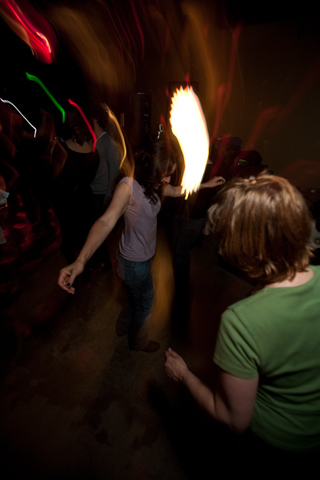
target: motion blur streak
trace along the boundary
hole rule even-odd
[[[193,191],[198,190],[201,182],[208,158],[209,148],[209,139],[206,122],[199,99],[193,91],[192,87],[188,87],[183,90],[181,86],[180,90],[176,90],[173,96],[171,109],[170,120],[172,131],[178,140],[184,157],[185,168],[181,184],[182,186],[182,193],[185,193],[185,199]]]
[[[237,53],[238,45],[242,27],[239,23],[235,29],[232,35],[231,53],[230,56],[229,67],[227,83],[219,86],[218,91],[218,103],[216,113],[216,117],[214,126],[210,141],[212,142],[218,135],[221,119],[226,108],[229,102],[232,91],[233,82],[234,78]]]
[[[69,99],[68,102],[76,108],[79,112],[87,126],[93,138],[93,146],[92,150],[94,153],[96,144],[97,139],[91,126],[89,122],[81,108],[78,104]]]
[[[9,105],[13,106],[24,119],[34,130],[34,138],[36,137],[37,131],[37,130],[30,122],[21,112],[13,103],[7,100],[0,98],[0,100],[4,103],[11,104]]]
[[[161,67],[164,67],[165,63],[165,57],[169,50],[170,44],[172,41],[172,18],[168,18],[168,22],[164,17],[158,9],[154,6],[150,6],[149,9],[150,16],[155,25],[155,29],[157,40],[160,44],[160,50],[162,57],[161,63]]]
[[[116,117],[109,107],[105,104],[101,106],[105,109],[104,110],[108,113],[109,119],[110,117],[113,121],[116,127],[119,134],[120,139],[122,147],[123,155],[122,153],[122,158],[120,164],[120,168],[121,170],[124,161],[127,154],[127,150],[125,141],[120,126]]]
[[[30,46],[38,60],[48,64],[52,63],[55,59],[55,51],[57,48],[57,40],[53,28],[43,15],[41,14],[25,0],[19,0],[20,8],[14,0],[0,0],[0,13],[12,30],[26,43]]]
[[[275,132],[281,127],[283,123],[289,116],[301,103],[304,97],[308,94],[312,87],[317,81],[320,75],[320,57],[317,57],[309,69],[304,76],[301,82],[296,91],[286,105],[280,112],[273,124],[270,131]]]
[[[62,120],[64,124],[65,121],[65,111],[58,103],[55,99],[42,82],[39,78],[26,72],[26,76],[29,80],[34,81],[39,84],[57,108],[61,111],[62,115]]]
[[[210,43],[209,43],[203,27],[207,20],[205,17],[205,11],[200,10],[197,5],[189,3],[182,3],[182,10],[188,19],[187,39],[186,41],[191,51],[192,49],[198,56],[199,66],[205,73],[207,89],[206,94],[207,101],[212,104],[215,98],[215,86],[217,82],[213,62],[212,54],[209,47]]]
[[[267,127],[276,116],[279,110],[279,106],[274,106],[276,107],[271,107],[261,112],[252,130],[250,137],[247,141],[246,146],[245,144],[244,150],[252,149],[256,142],[260,137]]]
[[[141,39],[142,53],[142,60],[144,57],[144,52],[145,48],[144,46],[145,44],[144,37],[141,25],[133,0],[130,0],[130,3],[133,14],[139,33]]]
[[[315,179],[320,178],[320,165],[318,160],[299,159],[294,161],[290,164],[280,170],[279,175],[286,178],[295,185],[299,185],[299,189],[300,188],[308,187],[310,183],[310,178]]]
[[[128,77],[126,74],[127,65],[134,66],[127,49],[122,41],[121,37],[117,32],[114,22],[108,16],[108,12],[107,7],[96,3],[88,5],[82,5],[81,10],[76,7],[72,9],[66,6],[54,6],[49,9],[48,13],[58,32],[73,58],[78,64],[85,76],[88,89],[103,98],[105,93],[109,94],[118,92],[122,81],[126,89],[129,88]],[[129,78],[134,80],[135,72]],[[128,55],[123,60],[122,56],[126,54]],[[123,68],[118,67],[124,64]]]

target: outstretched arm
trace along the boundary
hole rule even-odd
[[[163,196],[175,197],[179,197],[185,194],[180,193],[182,192],[182,187],[180,186],[173,186],[169,184],[164,184],[162,188],[162,192]],[[213,188],[217,186],[221,185],[225,183],[225,179],[224,178],[220,176],[215,176],[217,177],[212,177],[209,181],[202,183],[199,188],[201,190],[207,188]]]
[[[216,421],[226,424],[234,431],[239,433],[243,432],[249,427],[253,413],[259,378],[258,376],[252,379],[244,379],[233,376],[220,369],[217,388],[214,392],[189,370],[183,359],[175,352],[171,349],[167,349],[165,367],[169,377],[184,384],[188,389],[201,408],[209,413]]]
[[[75,290],[73,286],[72,286],[76,277],[83,272],[85,264],[108,236],[114,227],[119,218],[124,214],[130,199],[131,194],[130,189],[126,183],[120,183],[116,188],[111,202],[104,214],[95,222],[89,232],[87,239],[77,259],[70,265],[60,270],[58,284],[61,288],[69,293],[74,294]]]
[[[222,184],[226,183],[226,180],[221,176],[213,176],[211,179],[206,182],[200,184],[200,190],[202,189],[209,188],[213,188],[217,186],[221,186]]]

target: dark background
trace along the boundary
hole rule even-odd
[[[168,122],[170,106],[170,83],[183,84],[186,80],[198,86],[198,94],[206,117],[211,140],[220,135],[230,134],[242,138],[244,149],[257,149],[264,161],[275,173],[283,175],[300,187],[318,187],[320,178],[320,146],[318,136],[320,97],[319,79],[320,69],[319,29],[315,7],[308,1],[296,7],[291,2],[211,1],[183,1],[173,0],[159,2],[155,0],[85,1],[56,2],[46,0],[29,2],[45,15],[55,29],[59,45],[55,62],[49,65],[43,64],[33,56],[29,47],[1,20],[1,96],[17,103],[29,118],[37,123],[39,106],[47,108],[60,122],[60,114],[36,83],[25,79],[25,70],[39,77],[63,107],[70,97],[85,109],[93,101],[102,101],[108,104],[129,132],[133,125],[152,135],[156,134],[158,123],[164,120]],[[63,21],[66,17],[66,9],[75,12],[80,21]],[[239,28],[238,40],[234,36]]]

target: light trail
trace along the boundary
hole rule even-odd
[[[96,151],[95,150],[97,139],[91,126],[89,122],[81,108],[78,104],[69,99],[68,102],[76,108],[79,112],[87,126],[93,138],[93,145],[92,152]]]
[[[121,130],[120,126],[116,117],[107,105],[104,104],[103,107],[109,116],[114,122],[117,128],[119,135],[120,136],[123,148],[123,154],[122,159],[120,163],[120,170],[122,166],[124,161],[127,154],[126,144]]]
[[[205,170],[209,152],[209,137],[206,122],[199,99],[191,87],[187,87],[183,90],[182,86],[172,95],[171,104],[170,121],[173,133],[178,140],[184,157],[185,168],[181,183],[182,191],[186,199],[189,194],[198,190]]]
[[[0,98],[0,100],[4,103],[5,103],[9,104],[15,108],[15,109],[24,119],[34,130],[34,138],[36,137],[37,131],[37,130],[30,122],[21,112],[13,103],[7,100]]]
[[[61,111],[62,115],[62,123],[66,122],[65,121],[65,111],[59,104],[52,95],[39,78],[26,72],[26,76],[29,80],[34,81],[40,85],[40,86],[45,92],[57,108]]]

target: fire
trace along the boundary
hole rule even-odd
[[[186,87],[184,90],[182,87],[173,94],[171,101],[170,121],[173,133],[178,139],[184,157],[185,169],[181,183],[182,191],[186,199],[189,194],[198,190],[203,176],[207,161],[209,152],[209,137],[206,122],[199,99],[191,87]]]

